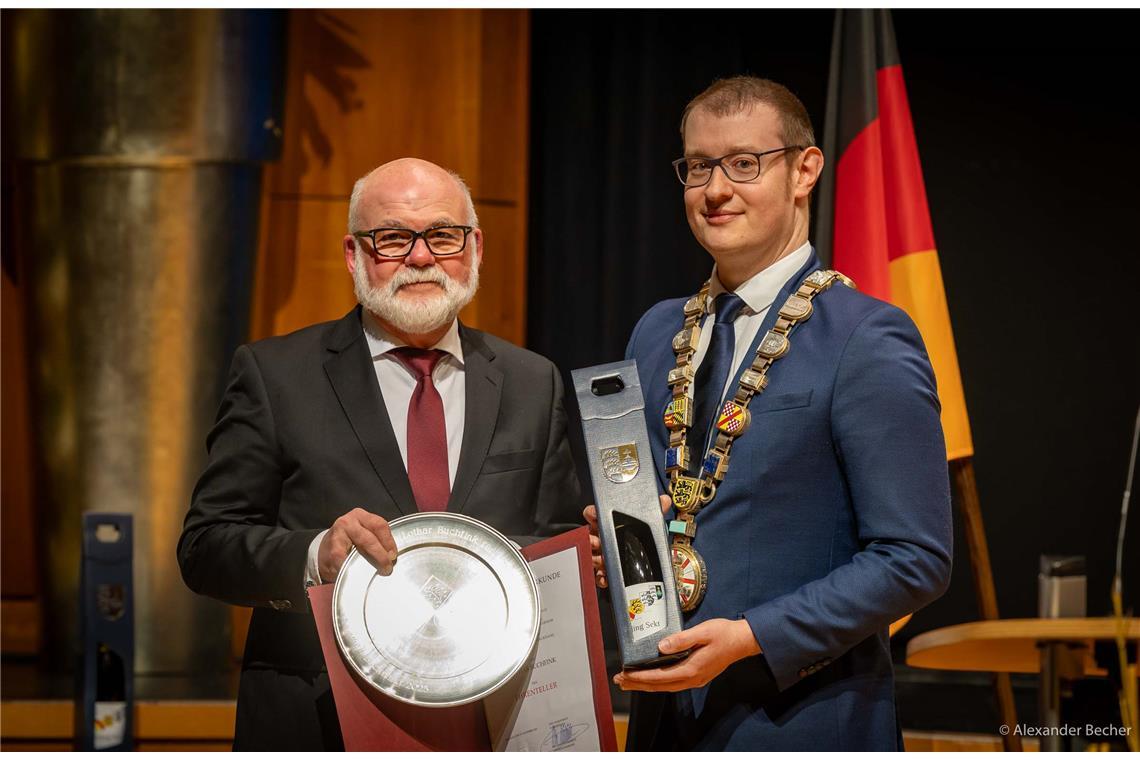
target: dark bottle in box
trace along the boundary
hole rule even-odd
[[[625,593],[625,607],[633,640],[637,641],[664,630],[667,624],[664,576],[656,553],[652,535],[648,525],[623,513],[614,511],[615,535],[621,561],[621,575]]]
[[[94,727],[94,749],[101,750],[119,746],[123,743],[126,723],[126,703],[125,670],[122,658],[104,643],[100,641],[97,646],[96,659],[96,689]]]

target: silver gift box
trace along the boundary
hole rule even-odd
[[[684,655],[661,656],[657,644],[668,635],[682,630],[682,619],[674,578],[669,544],[659,500],[654,464],[644,414],[644,400],[635,361],[624,361],[575,370],[571,373],[580,410],[589,466],[598,512],[599,530],[620,647],[623,668],[653,667],[679,658]],[[645,547],[647,557],[655,553],[663,592],[627,587],[629,580],[623,576],[615,513],[623,525],[640,521],[646,526],[641,535],[650,538],[653,547]]]

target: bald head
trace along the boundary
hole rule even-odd
[[[381,206],[388,208],[415,208],[430,203],[454,203],[464,210],[466,218],[463,223],[478,228],[478,220],[469,188],[458,174],[427,161],[411,157],[399,159],[383,164],[357,180],[351,194],[348,217],[348,229],[350,233],[385,224],[385,219],[370,219],[369,210]]]

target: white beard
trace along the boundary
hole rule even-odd
[[[353,274],[354,290],[358,302],[369,312],[403,332],[411,334],[425,334],[450,324],[456,317],[461,309],[473,299],[479,284],[479,261],[473,260],[466,283],[462,284],[451,278],[438,265],[427,268],[401,268],[383,287],[374,287],[369,283],[366,268],[365,253],[358,247],[355,253],[355,265]],[[420,282],[432,282],[442,286],[443,292],[433,296],[412,297],[398,292],[402,286]]]

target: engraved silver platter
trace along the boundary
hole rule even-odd
[[[540,610],[537,584],[524,557],[505,536],[484,523],[462,515],[442,512],[425,512],[399,518],[389,523],[399,554],[391,575],[382,577],[356,549],[349,554],[337,578],[332,603],[334,630],[342,654],[359,676],[381,692],[400,701],[423,707],[452,707],[482,699],[507,682],[529,659],[537,642]]]

